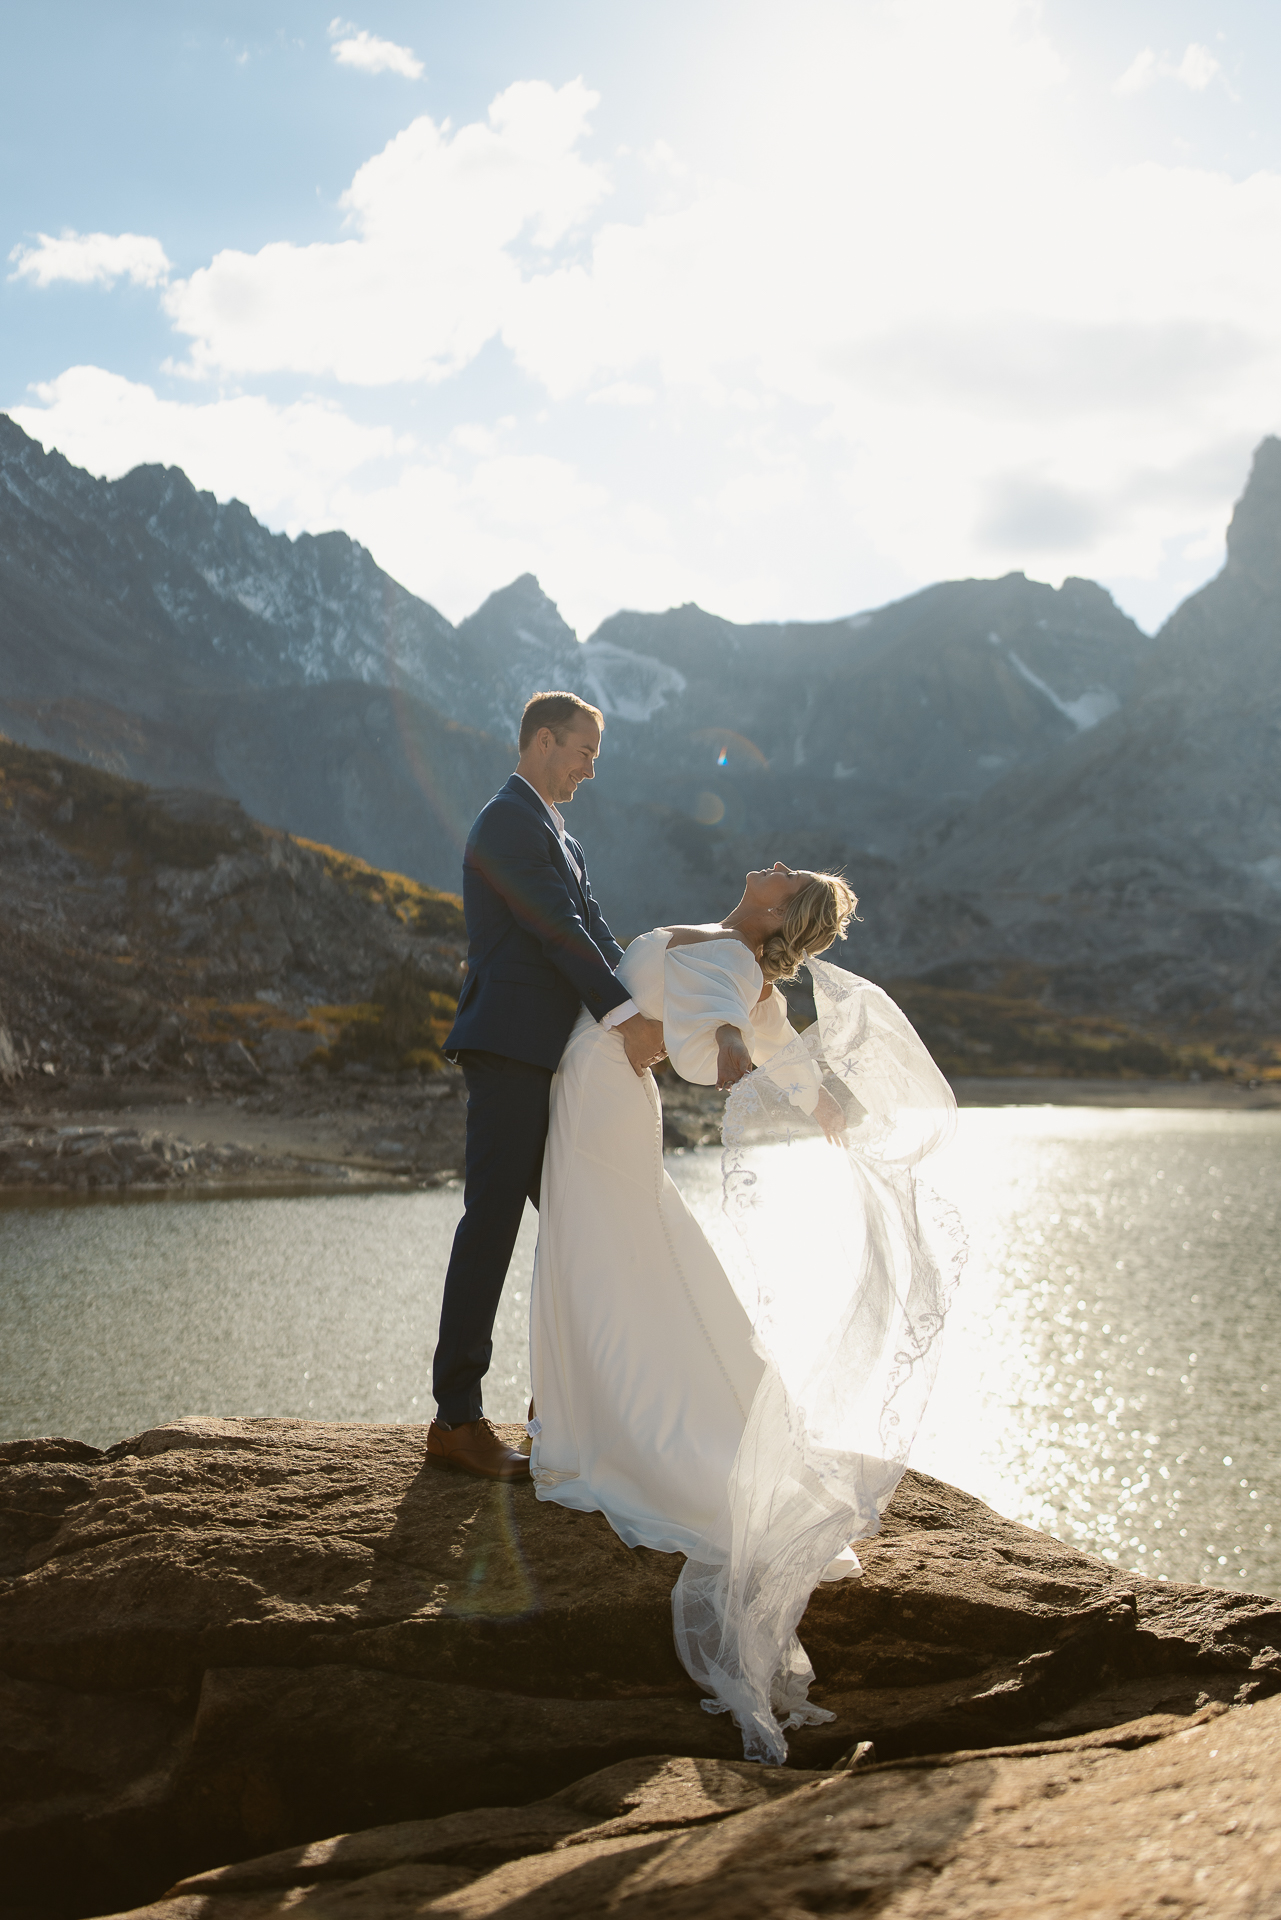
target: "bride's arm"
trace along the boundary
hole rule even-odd
[[[789,1044],[798,1037],[789,1020],[786,1000],[777,986],[766,988],[750,1011],[752,1050],[757,1064],[764,1064],[778,1051]]]
[[[845,1125],[841,1107],[823,1087],[821,1071],[813,1058],[795,1055],[777,1069],[767,1064],[799,1038],[788,1017],[786,1001],[779,988],[775,987],[751,1009],[752,1052],[756,1062],[763,1066],[796,1108],[817,1120],[829,1138],[836,1137]]]
[[[846,1123],[842,1107],[822,1084],[822,1074],[817,1062],[797,1048],[784,1064],[771,1065],[798,1036],[788,1020],[784,998],[775,990],[765,992],[751,1009],[747,1038],[737,1026],[725,1025],[718,1029],[718,1088],[731,1088],[758,1063],[797,1109],[815,1120],[830,1141],[841,1141]],[[749,1050],[748,1039],[755,1043]]]

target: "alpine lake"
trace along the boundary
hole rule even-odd
[[[962,1109],[955,1140],[927,1165],[928,1181],[959,1208],[970,1241],[970,1261],[949,1322],[938,1383],[911,1464],[982,1496],[998,1509],[1140,1573],[1281,1594],[1281,1113],[1024,1106]],[[413,1193],[260,1198],[8,1201],[0,1209],[0,1440],[58,1434],[105,1446],[180,1414],[278,1415],[337,1421],[424,1422],[431,1416],[430,1365],[444,1272],[462,1195],[454,1185]],[[528,1208],[497,1324],[486,1411],[498,1420],[523,1420],[529,1396],[527,1325],[536,1215]],[[720,1151],[707,1149],[670,1156],[667,1166],[697,1211],[720,1206]]]

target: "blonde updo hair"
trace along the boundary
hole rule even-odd
[[[766,937],[761,949],[760,964],[766,980],[793,979],[804,960],[827,949],[837,938],[843,938],[857,907],[857,897],[841,875],[816,872],[785,908],[780,927]]]

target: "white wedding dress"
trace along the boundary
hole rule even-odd
[[[661,928],[632,941],[617,972],[642,1013],[663,1021],[669,1060],[685,1080],[715,1084],[718,1025],[738,1026],[757,1065],[726,1105],[723,1211],[710,1240],[663,1167],[661,1108],[654,1076],[631,1071],[620,1037],[581,1012],[553,1080],[531,1310],[532,1472],[538,1499],[604,1515],[623,1541],[687,1556],[673,1599],[677,1651],[714,1712],[733,1712],[748,1756],[777,1763],[787,1756],[783,1728],[831,1717],[806,1699],[813,1673],[794,1632],[816,1583],[860,1571],[849,1542],[876,1532],[928,1397],[946,1301],[963,1256],[954,1224],[940,1214],[933,1234],[922,1223],[914,1165],[951,1131],[952,1094],[907,1020],[878,988],[834,967],[811,961],[819,1020],[798,1037],[777,988],[762,1002],[763,975],[749,950],[731,935],[673,948]],[[822,1085],[845,1107],[846,1150],[829,1147],[812,1117]]]

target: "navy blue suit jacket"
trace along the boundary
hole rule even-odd
[[[568,840],[584,876],[580,883],[566,859],[550,817],[537,795],[515,774],[476,818],[463,855],[463,900],[469,940],[467,975],[445,1051],[477,1049],[555,1070],[582,1004],[598,1019],[630,997],[613,972],[623,955],[591,893],[581,846]]]

